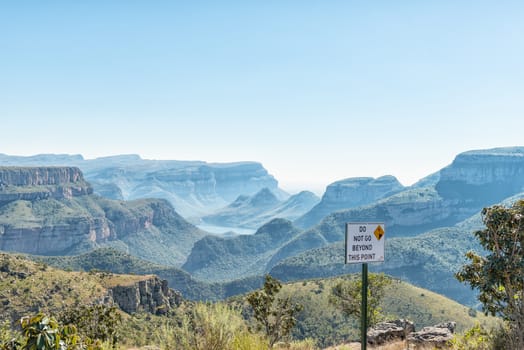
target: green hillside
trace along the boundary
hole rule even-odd
[[[143,199],[131,201],[116,201],[93,195],[85,195],[69,198],[41,198],[37,196],[26,199],[17,199],[0,203],[0,250],[42,255],[67,255],[81,253],[101,246],[111,246],[148,260],[173,266],[178,266],[182,264],[195,242],[206,234],[182,218],[167,201],[156,199]]]
[[[86,253],[74,256],[27,256],[27,258],[36,261],[43,262],[58,269],[77,271],[102,271],[120,274],[133,274],[137,275],[152,274],[156,275],[168,281],[170,287],[180,292],[185,299],[193,300],[210,301],[221,300],[231,296],[244,293],[260,287],[263,282],[263,278],[259,276],[236,280],[225,283],[207,283],[194,278],[188,273],[178,268],[161,265],[140,259],[134,256],[112,248],[100,248]]]
[[[312,280],[290,283],[283,286],[281,293],[304,305],[304,309],[298,317],[298,324],[293,332],[293,336],[298,339],[311,338],[315,339],[319,345],[325,346],[341,343],[348,340],[358,339],[359,335],[358,331],[359,327],[358,322],[353,319],[346,318],[342,313],[329,303],[329,295],[334,285],[345,278],[350,278],[350,274],[342,277]],[[415,323],[416,329],[446,321],[457,321],[457,331],[460,332],[469,328],[478,323],[489,328],[495,325],[498,320],[471,309],[443,296],[398,280],[394,278],[392,284],[387,288],[383,302],[383,313],[388,319],[401,318],[409,319]]]
[[[58,316],[63,310],[101,302],[111,295],[115,298],[118,289],[123,287],[130,288],[146,281],[154,281],[154,275],[125,275],[102,272],[69,272],[53,268],[42,262],[28,261],[26,257],[0,253],[0,314],[3,319],[17,320],[21,316],[42,312]],[[310,280],[285,284],[281,292],[283,296],[291,296],[295,302],[301,303],[304,307],[298,318],[298,323],[293,332],[293,339],[299,340],[311,337],[319,346],[326,346],[357,338],[359,329],[356,321],[345,317],[328,302],[331,289],[342,278],[350,278],[345,276],[337,278]],[[477,322],[490,328],[496,321],[433,292],[394,279],[384,297],[384,314],[391,318],[407,318],[414,321],[417,328],[450,320],[456,321],[459,332],[472,326]],[[120,328],[128,344],[145,345],[161,341],[166,334],[158,333],[166,325],[175,320],[191,307],[190,303],[180,301],[168,316],[155,316],[141,312],[129,314],[122,313],[125,319]],[[230,300],[235,304],[239,303],[244,304],[245,294]],[[146,264],[141,264],[142,268],[147,269]],[[135,264],[130,260],[130,267]],[[154,263],[148,268],[154,268]]]
[[[283,219],[274,219],[258,229],[254,235],[243,235],[227,238],[212,236],[207,236],[195,243],[191,252],[182,268],[198,278],[211,282],[227,281],[262,274],[271,267],[270,261],[279,248],[300,234],[301,230],[292,225],[290,221]]]
[[[440,228],[416,237],[406,238],[393,238],[386,241],[385,263],[374,263],[369,265],[370,271],[383,272],[403,280],[447,296],[467,305],[472,305],[476,303],[475,294],[472,290],[455,279],[454,274],[465,262],[464,254],[469,250],[478,250],[479,246],[471,231],[459,226],[451,228]],[[346,273],[359,271],[360,265],[344,264],[344,245],[342,241],[323,248],[310,250],[291,258],[286,259],[275,266],[270,273],[279,279],[288,280],[296,280],[308,278],[337,276]]]
[[[5,319],[17,320],[22,316],[35,313],[40,311],[48,313],[57,314],[65,308],[76,305],[91,304],[103,299],[108,294],[108,289],[117,285],[128,285],[151,277],[143,275],[116,275],[79,272],[68,272],[50,267],[44,263],[28,261],[25,257],[9,254],[0,254],[0,315]]]

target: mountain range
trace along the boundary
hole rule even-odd
[[[279,199],[286,199],[289,195],[279,188],[277,180],[265,170],[260,163],[252,162],[220,163],[209,163],[201,161],[155,160],[143,159],[136,155],[123,155],[97,158],[93,159],[85,159],[80,155],[66,155],[44,154],[32,156],[11,156],[0,153],[0,166],[73,166],[79,168],[91,185],[95,193],[110,199],[121,200],[128,200],[146,198],[160,198],[168,200],[174,207],[178,213],[186,218],[201,217],[227,205],[241,195],[252,195],[264,188],[269,188]]]
[[[463,254],[469,249],[480,249],[471,233],[482,226],[479,214],[482,208],[505,201],[510,202],[524,196],[524,147],[510,147],[460,153],[450,165],[408,187],[403,186],[392,176],[344,179],[329,185],[321,200],[306,192],[291,197],[278,188],[278,182],[257,162],[218,164],[199,162],[143,160],[137,156],[119,156],[85,161],[81,156],[43,155],[28,157],[0,156],[0,249],[43,255],[72,255],[89,252],[96,248],[111,247],[165,267],[181,268],[194,277],[203,281],[236,284],[235,279],[243,279],[231,289],[253,288],[267,271],[284,280],[340,275],[356,269],[342,264],[345,222],[383,221],[386,228],[386,262],[373,268],[441,293],[470,305],[474,303],[474,294],[454,280],[453,273],[464,261]],[[257,228],[255,235],[219,237],[200,230],[186,220],[186,216],[193,222],[200,220],[210,223]],[[151,196],[164,199],[144,199]]]

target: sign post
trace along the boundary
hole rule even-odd
[[[367,263],[362,263],[362,282],[361,305],[361,350],[366,350],[367,344],[367,325],[368,321],[367,320],[368,316],[367,307],[367,301],[368,279],[368,274]]]
[[[366,350],[367,346],[367,318],[368,314],[367,309],[368,279],[368,262],[384,262],[385,231],[385,227],[384,223],[346,223],[345,248],[345,263],[362,263],[362,283],[361,306],[361,350]]]

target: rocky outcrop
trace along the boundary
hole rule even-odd
[[[445,348],[448,343],[453,337],[454,331],[456,326],[456,322],[446,322],[433,326],[429,327],[425,327],[420,331],[409,334],[408,338],[408,342],[414,344],[420,344],[429,345],[433,346],[437,348]]]
[[[162,280],[155,276],[135,283],[131,285],[119,285],[111,288],[111,295],[114,302],[124,311],[131,314],[138,312],[147,312],[158,315],[164,315],[180,305],[182,301],[182,297],[180,293],[174,291],[168,288],[168,284],[166,280]]]
[[[52,198],[58,199],[63,198],[71,198],[91,194],[93,191],[91,187],[84,179],[82,172],[77,167],[0,167],[0,204],[4,204],[16,200],[34,200]]]
[[[440,179],[436,186],[437,191],[444,199],[457,199],[487,206],[497,202],[513,194],[524,191],[524,147],[515,147],[511,148],[498,148],[486,150],[479,150],[460,153],[449,166],[441,170]]]
[[[332,183],[327,188],[320,202],[308,212],[294,222],[299,227],[307,228],[317,224],[323,218],[330,213],[344,209],[356,207],[369,204],[405,189],[395,177],[389,175],[376,178],[376,179],[369,177],[350,178]]]
[[[402,319],[398,319],[392,321],[382,322],[375,325],[375,326],[368,330],[367,335],[367,342],[372,345],[381,345],[391,341],[400,340],[404,340],[411,333],[415,331],[415,327],[412,321]]]
[[[398,320],[379,323],[367,331],[368,343],[375,346],[382,345],[392,341],[407,339],[408,343],[413,344],[417,346],[421,345],[425,347],[430,346],[437,348],[444,348],[453,337],[454,331],[456,326],[456,322],[446,322],[434,326],[426,327],[416,333],[413,322],[406,320],[400,319]]]

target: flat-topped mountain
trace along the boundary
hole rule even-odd
[[[0,166],[75,166],[81,169],[87,181],[92,184],[94,192],[112,199],[163,198],[172,203],[178,213],[186,217],[198,217],[205,215],[225,206],[241,195],[252,195],[264,188],[268,188],[281,199],[287,198],[287,194],[279,188],[277,180],[258,162],[210,163],[202,161],[152,160],[141,159],[138,155],[122,155],[85,160],[81,155],[58,155],[48,154],[24,157],[0,154]]]
[[[176,265],[180,265],[185,259],[195,241],[207,234],[185,221],[166,200],[158,199],[144,199],[126,202],[112,200],[93,195],[91,186],[84,180],[80,169],[72,167],[0,167],[0,250],[43,255],[65,255],[88,250],[101,245],[110,245],[129,252],[148,260]]]
[[[380,199],[401,191],[404,188],[396,178],[390,175],[377,178],[366,177],[350,178],[338,181],[328,185],[321,201],[308,212],[294,222],[298,227],[307,228],[313,226],[330,213],[344,209],[370,204]]]
[[[238,227],[250,228],[255,229],[276,218],[282,218],[290,220],[294,220],[313,207],[319,200],[317,196],[308,191],[304,191],[290,197],[284,201],[279,200],[273,192],[266,187],[252,196],[240,195],[234,202],[210,215],[204,216],[202,219],[205,223],[219,226]]]
[[[524,147],[513,147],[509,148],[499,148],[470,151],[459,154],[449,166],[441,170],[440,179],[435,188],[443,198],[463,200],[486,206],[497,202],[513,194],[524,191]]]

